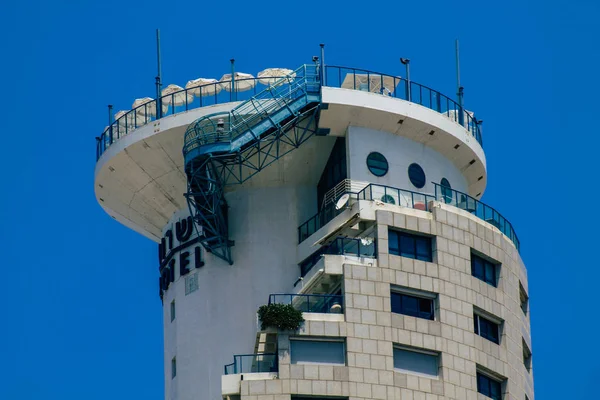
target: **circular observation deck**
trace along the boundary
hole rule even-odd
[[[245,101],[252,99],[270,86],[261,84],[258,78],[251,78],[243,86],[251,90],[241,91],[224,88],[224,83],[214,83],[170,94],[161,98],[158,107],[163,114],[157,119],[155,101],[150,101],[120,116],[96,140],[97,163],[95,173],[95,193],[100,204],[114,219],[155,241],[159,241],[162,229],[174,212],[187,207],[185,196],[187,181],[182,152],[185,131],[189,124],[211,114],[228,112]],[[399,77],[344,67],[325,66],[320,93],[321,108],[318,128],[321,132],[343,137],[348,126],[358,126],[390,132],[429,146],[451,160],[467,178],[469,195],[479,198],[485,189],[486,179],[485,157],[481,144],[482,140],[479,125],[471,113],[465,111],[454,101],[434,90]]]

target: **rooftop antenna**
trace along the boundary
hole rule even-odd
[[[459,108],[458,113],[458,121],[460,125],[464,126],[464,114],[463,109],[464,105],[463,103],[464,93],[464,89],[461,85],[460,80],[460,69],[459,46],[459,41],[457,38],[455,41],[455,53],[456,63],[457,85],[457,95]]]
[[[410,59],[406,58],[400,58],[400,62],[404,65],[405,65],[406,71],[406,88],[407,100],[412,102],[411,97],[411,90],[410,69]]]
[[[233,57],[231,60],[230,58],[231,68],[231,98],[230,96],[231,101],[236,101],[235,84],[235,65],[234,67],[235,60]]]
[[[156,91],[156,118],[158,119],[162,117],[162,104],[161,95],[162,81],[161,62],[160,39],[160,30],[156,28],[156,35],[157,57],[157,75],[155,79]]]
[[[325,76],[325,72],[324,65],[325,67],[324,58],[324,49],[325,45],[326,44],[322,43],[320,45],[321,50],[320,69],[321,69],[320,74],[322,76],[320,76],[322,84],[326,83],[325,82],[326,77]]]

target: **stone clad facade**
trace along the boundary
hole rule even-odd
[[[378,258],[367,263],[358,258],[346,257],[343,262],[344,322],[309,318],[299,332],[278,334],[279,373],[275,379],[261,380],[242,380],[239,395],[223,396],[231,399],[252,400],[286,400],[304,396],[320,398],[430,400],[455,399],[490,399],[477,392],[477,373],[481,372],[502,381],[503,400],[533,400],[532,369],[525,366],[523,346],[531,347],[529,312],[521,300],[527,292],[527,277],[525,268],[513,243],[492,225],[466,212],[439,202],[430,202],[431,213],[392,205],[370,203],[376,222]],[[345,338],[346,366],[320,365],[290,365],[289,335]],[[394,370],[394,345],[439,352],[438,378],[430,378]],[[392,313],[390,298],[392,290],[399,288],[435,293],[435,320],[430,320]],[[388,236],[389,228],[432,237],[432,263],[389,254]],[[500,269],[497,288],[471,275],[471,257],[473,253],[499,263]],[[500,343],[496,344],[474,333],[474,310],[484,316],[492,316],[500,321]],[[361,218],[369,217],[361,211]]]

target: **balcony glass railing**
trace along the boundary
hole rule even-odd
[[[520,250],[520,243],[516,233],[513,228],[511,223],[493,208],[485,204],[466,194],[435,183],[434,182],[437,200],[464,210],[469,212],[481,219],[495,226],[510,239],[518,250]]]
[[[368,185],[356,195],[359,200],[377,200],[386,203],[425,211],[429,211],[429,202],[436,199],[431,195],[381,185],[373,184]]]
[[[276,353],[263,353],[260,354],[234,355],[234,362],[224,366],[224,375],[247,373],[255,373],[278,372],[278,358]]]
[[[231,81],[210,83],[171,93],[160,98],[162,117],[179,113],[198,108],[237,101],[245,101],[269,87],[261,82],[259,78],[252,78],[248,79],[234,79],[235,90],[232,90]],[[96,140],[96,155],[97,159],[114,143],[136,129],[158,119],[157,114],[156,100],[152,100],[122,114],[110,125],[104,131]],[[271,82],[281,78],[268,78]]]
[[[402,99],[418,104],[443,114],[450,119],[461,125],[470,132],[475,139],[482,145],[481,126],[472,113],[465,110],[455,101],[437,91],[423,85],[399,77],[366,70],[336,66],[325,66],[324,86],[343,88],[364,91]]]
[[[271,294],[269,297],[269,304],[275,303],[278,304],[291,304],[296,309],[303,312],[314,313],[330,313],[339,314],[343,312],[343,295],[307,294]]]
[[[337,210],[335,203],[330,203],[323,207],[320,211],[298,227],[298,243],[301,243],[344,211],[347,207],[343,207]],[[356,193],[348,193],[352,198],[356,199]]]
[[[376,245],[376,241],[372,239],[340,238],[336,238],[333,242],[320,248],[319,250],[314,253],[300,264],[301,272],[301,276],[304,277],[312,267],[318,263],[322,255],[350,255],[360,257],[370,257],[375,258],[377,254]]]

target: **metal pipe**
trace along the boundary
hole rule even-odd
[[[406,91],[407,95],[407,99],[408,101],[412,101],[411,89],[410,70],[410,59],[406,58],[400,58],[401,63],[405,65],[406,71],[406,75],[407,89]]]
[[[231,101],[235,101],[236,100],[235,85],[235,66],[234,68],[235,59],[231,58],[233,59],[230,59],[231,65],[231,95],[230,97]]]
[[[325,78],[326,80],[324,67],[325,66],[324,59],[324,50],[325,44],[323,43],[320,44],[321,52],[320,64],[321,70],[321,83],[322,85],[325,84]]]
[[[113,122],[112,117],[113,119],[112,109],[113,111],[113,105],[108,105],[109,123],[109,143],[112,144],[113,142],[113,125],[112,127]]]
[[[161,97],[162,83],[162,73],[161,62],[160,39],[160,30],[156,28],[156,35],[157,57],[157,75],[155,79],[156,91],[156,118],[159,119],[162,117],[162,101]]]
[[[457,76],[457,93],[459,109],[458,112],[459,113],[458,117],[458,121],[461,126],[464,126],[464,89],[461,85],[460,80],[460,69],[459,46],[459,42],[457,38],[455,41],[456,72]]]

